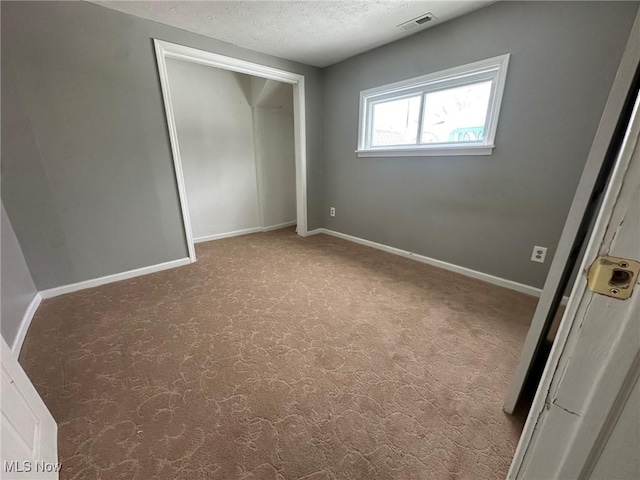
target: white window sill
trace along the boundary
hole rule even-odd
[[[462,156],[485,155],[491,155],[495,145],[467,145],[465,146],[429,147],[389,148],[385,148],[362,150],[356,150],[358,157],[393,157],[416,156]]]

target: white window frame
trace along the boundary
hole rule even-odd
[[[360,95],[359,132],[357,153],[359,157],[429,156],[466,155],[491,155],[495,147],[494,142],[506,78],[510,54],[499,56],[475,62],[461,66],[362,91]],[[422,131],[424,96],[431,92],[488,80],[492,80],[492,85],[482,141],[472,142],[459,142],[382,146],[370,146],[373,107],[376,103],[421,94],[423,99],[421,105],[418,129],[418,143]]]

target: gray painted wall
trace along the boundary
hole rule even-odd
[[[8,216],[2,204],[1,211],[0,227],[1,285],[1,312],[0,333],[9,346],[13,346],[23,319],[29,305],[37,293],[35,286]]]
[[[161,39],[305,74],[307,81],[309,230],[322,226],[534,286],[542,286],[550,261],[543,265],[528,261],[533,245],[547,246],[552,256],[638,5],[634,2],[502,2],[322,70],[282,60],[87,3],[55,2],[2,2],[2,197],[38,289],[45,289],[185,257],[186,250],[152,38]],[[358,158],[354,153],[357,137],[358,95],[361,90],[508,52],[512,54],[494,154],[486,157]],[[337,207],[337,217],[328,217],[329,206]]]
[[[324,69],[323,150],[323,227],[541,288],[572,200],[638,6],[636,2],[500,2],[476,12]],[[358,158],[354,152],[357,140],[359,91],[499,55],[512,53],[496,138],[496,148],[492,156]],[[550,248],[545,265],[529,261],[534,244]],[[329,206],[336,206],[336,218],[329,217]]]
[[[259,227],[258,194],[253,130],[252,107],[247,101],[237,75],[233,72],[175,59],[167,59],[167,69],[179,144],[192,229],[194,239]]]
[[[53,2],[2,2],[2,197],[38,289],[46,289],[186,257],[187,253],[152,39],[156,38],[304,74],[306,78],[307,96],[309,229],[320,227],[321,186],[320,143],[321,76],[318,69],[262,54],[84,2]]]

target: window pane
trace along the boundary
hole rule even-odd
[[[371,146],[405,145],[417,143],[417,136],[419,120],[421,96],[416,96],[374,104],[373,108],[371,138]]]
[[[478,83],[429,93],[425,94],[425,101],[421,143],[425,144],[432,143],[441,143],[482,142],[491,89],[492,81]]]

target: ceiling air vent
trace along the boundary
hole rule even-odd
[[[425,14],[420,16],[398,25],[396,26],[404,30],[409,30],[417,27],[422,26],[430,22],[436,18],[431,12]]]

